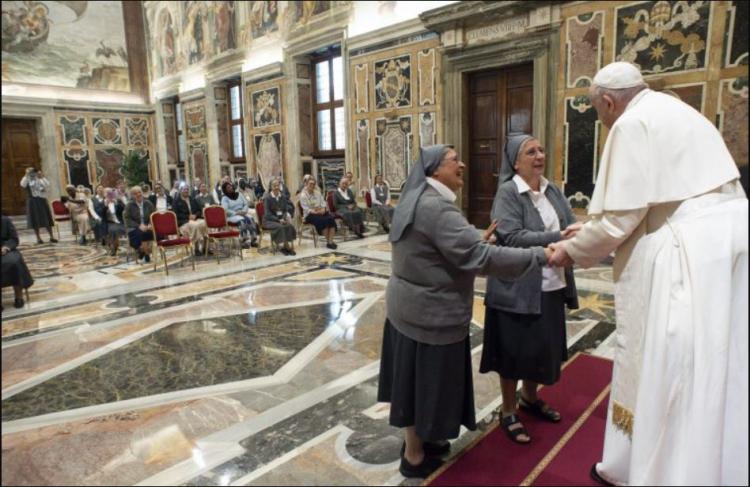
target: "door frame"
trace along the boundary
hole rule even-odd
[[[490,69],[501,69],[524,63],[533,62],[533,89],[534,103],[532,119],[533,133],[544,145],[548,154],[555,154],[554,125],[557,107],[553,101],[557,86],[557,68],[559,64],[559,27],[539,33],[528,35],[503,42],[446,50],[443,60],[445,80],[443,103],[445,143],[452,143],[461,157],[468,156],[469,144],[469,78],[471,73],[484,71]],[[462,212],[468,216],[470,186],[469,171],[464,171],[464,185],[460,195]],[[557,161],[549,159],[544,174],[552,181]]]

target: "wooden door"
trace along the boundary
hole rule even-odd
[[[41,169],[41,161],[36,129],[36,124],[34,120],[26,119],[18,119],[2,118],[2,210],[9,215],[25,215],[26,190],[20,186],[20,182],[25,173],[25,169],[30,166]]]
[[[469,221],[479,228],[485,228],[489,225],[491,208],[497,188],[503,149],[507,135],[520,132],[531,133],[533,102],[533,64],[526,64],[508,68],[472,73],[469,78],[469,119],[470,123],[468,164],[469,178]]]

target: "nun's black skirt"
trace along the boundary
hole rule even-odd
[[[391,403],[389,423],[398,428],[415,426],[416,433],[423,441],[434,441],[458,437],[461,424],[471,430],[476,429],[471,357],[469,337],[459,342],[447,345],[431,345],[415,341],[401,333],[386,319],[384,329],[378,388],[378,401]]]
[[[547,385],[555,384],[560,378],[561,363],[568,359],[567,353],[565,317],[565,289],[542,293],[541,304],[541,314],[520,314],[487,307],[485,313],[484,342],[480,366],[480,373],[495,371],[504,379],[527,380]]]

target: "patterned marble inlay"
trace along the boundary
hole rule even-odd
[[[419,86],[419,99],[418,103],[420,106],[425,105],[434,105],[436,102],[436,80],[435,74],[437,69],[436,62],[436,50],[433,48],[423,50],[417,53],[417,62]]]
[[[603,30],[604,12],[589,13],[567,19],[567,33],[566,86],[570,88],[578,86],[589,86],[595,74],[601,66],[601,53],[603,38]]]
[[[375,62],[374,67],[375,109],[385,109],[411,106],[411,55],[405,55],[395,58]]]
[[[111,118],[94,118],[92,119],[94,131],[94,144],[121,144],[122,140],[120,132],[120,127],[121,123],[119,119]]]
[[[354,65],[354,73],[355,109],[355,113],[363,113],[369,111],[368,69],[368,65],[366,62],[365,64]]]
[[[184,108],[184,117],[186,129],[186,139],[202,139],[206,137],[205,106],[200,102],[200,104]]]
[[[281,124],[281,109],[280,105],[281,101],[279,87],[275,86],[261,91],[252,92],[251,97],[251,104],[253,127],[258,128],[277,125]]]
[[[724,67],[730,67],[748,64],[748,18],[750,18],[750,2],[744,1],[731,1],[728,9],[727,16],[727,25],[724,46],[725,57],[723,63]]]
[[[361,187],[366,188],[370,188],[370,129],[369,120],[365,119],[357,121],[356,140],[356,149],[358,168],[359,166],[360,183]]]
[[[108,249],[103,247],[94,245],[82,246],[72,242],[60,242],[53,246],[28,246],[24,245],[18,246],[32,274],[36,278],[63,275],[71,275],[109,266],[119,263],[118,257],[108,255]]]
[[[96,162],[97,180],[106,187],[116,187],[118,182],[123,178],[121,171],[124,154],[119,148],[113,147],[105,147],[107,148],[96,149],[95,153],[96,157]]]
[[[419,114],[419,123],[420,147],[432,145],[436,144],[436,116],[435,112],[424,112]]]
[[[699,83],[695,84],[689,84],[672,86],[665,88],[664,92],[673,96],[683,101],[700,112],[703,113],[704,97],[704,89],[705,83]]]
[[[149,140],[148,135],[149,127],[148,118],[126,118],[127,143],[130,145],[149,145]]]
[[[565,194],[569,196],[578,193],[590,197],[592,193],[596,177],[598,124],[597,115],[586,96],[565,98],[565,117],[564,176],[565,184],[564,188]]]
[[[80,144],[87,145],[87,140],[85,127],[86,125],[86,119],[82,117],[68,116],[62,116],[59,118],[62,135],[63,145]]]
[[[336,190],[340,181],[344,176],[346,169],[345,161],[342,159],[322,159],[320,160],[316,160],[318,171],[318,185],[326,191]]]
[[[377,157],[379,171],[389,183],[392,192],[398,193],[408,174],[412,143],[412,135],[411,114],[394,120],[376,119]]]
[[[730,152],[738,165],[748,164],[748,139],[747,135],[748,119],[748,76],[721,81],[719,98],[719,128]]]
[[[710,19],[713,2],[696,1],[671,3],[662,0],[638,3],[616,8],[615,12],[616,24],[615,60],[630,62],[638,66],[644,75],[705,69],[706,64]]]
[[[193,178],[199,178],[203,181],[207,181],[209,174],[207,152],[205,142],[188,142],[188,152],[191,174]]]
[[[269,187],[269,183],[273,177],[282,177],[282,135],[279,131],[273,133],[259,134],[254,136],[254,143],[256,160],[258,172],[265,187]]]
[[[69,184],[76,186],[80,185],[91,186],[91,182],[89,174],[89,153],[87,149],[77,148],[65,149],[63,151],[63,158],[67,167],[68,178]]]
[[[356,304],[356,300],[329,303],[175,323],[13,396],[2,402],[2,420],[6,421],[134,398],[249,379],[273,374],[328,327]]]

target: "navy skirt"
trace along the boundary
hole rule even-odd
[[[469,336],[457,343],[446,345],[431,345],[413,340],[400,332],[386,319],[384,328],[378,389],[378,401],[391,403],[389,423],[398,428],[414,426],[417,434],[423,441],[434,441],[458,437],[461,424],[471,430],[476,428],[471,357]]]

